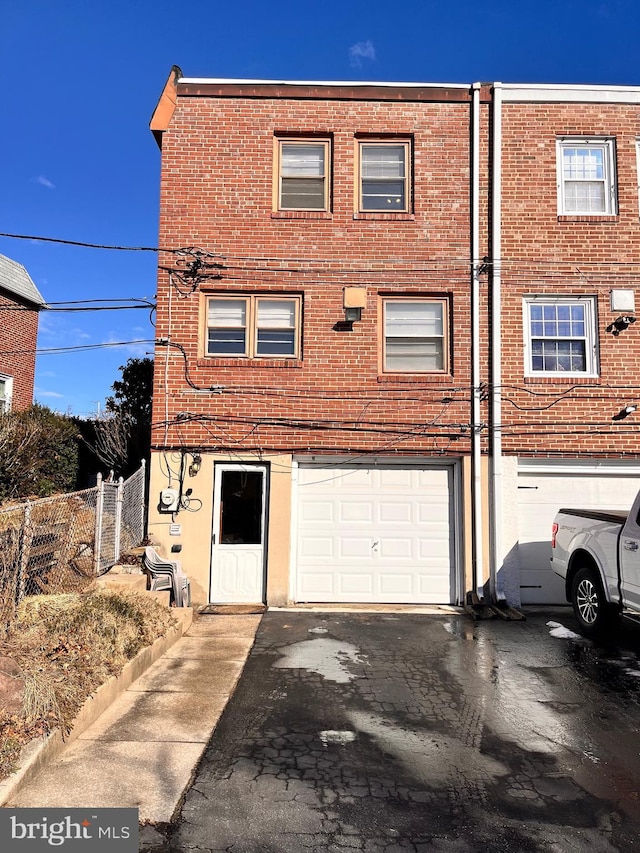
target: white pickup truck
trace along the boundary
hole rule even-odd
[[[601,633],[604,629],[611,628],[624,609],[640,613],[640,493],[638,493],[630,511],[561,509],[556,516],[552,528],[552,569],[565,580],[566,599],[571,602],[582,631],[590,636]]]

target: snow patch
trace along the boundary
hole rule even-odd
[[[320,738],[325,747],[329,744],[338,744],[343,745],[352,742],[356,739],[356,733],[352,731],[344,731],[327,730],[320,732]]]
[[[319,638],[299,642],[287,647],[281,652],[282,658],[272,665],[276,668],[303,669],[317,673],[327,680],[343,683],[352,681],[359,676],[349,671],[348,664],[361,664],[365,663],[356,647],[350,644],[331,639]]]
[[[309,629],[308,628],[308,633],[317,634],[323,634],[328,633],[328,629],[323,627],[317,627]]]
[[[551,621],[546,623],[551,629],[549,633],[553,637],[565,639],[574,639],[583,640],[582,636],[572,631],[561,624],[556,622]]]

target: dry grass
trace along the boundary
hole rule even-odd
[[[121,671],[125,663],[175,625],[175,619],[168,608],[162,606],[155,600],[133,592],[92,591],[80,594],[76,593],[29,597],[22,602],[16,622],[8,636],[0,641],[0,656],[11,658],[20,666],[24,675],[24,698],[21,712],[13,715],[0,711],[0,778],[4,778],[13,771],[22,746],[30,740],[57,728],[66,733],[84,702],[104,682]]]

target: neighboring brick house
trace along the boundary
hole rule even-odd
[[[0,328],[0,411],[23,410],[33,404],[35,364],[39,311],[46,307],[44,300],[23,265],[0,254],[0,310],[3,319]]]
[[[637,431],[612,416],[639,399],[633,370],[640,359],[640,324],[615,331],[633,311],[640,231],[636,153],[640,126],[640,88],[241,81],[185,78],[174,68],[150,125],[162,150],[157,327],[149,530],[165,551],[179,554],[198,602],[461,603],[469,591],[517,602],[561,601],[562,592],[548,570],[550,523],[560,503],[626,501],[639,471]]]
[[[518,569],[523,603],[563,601],[564,589],[549,567],[550,526],[559,506],[629,508],[640,482],[640,449],[638,417],[625,412],[627,406],[640,405],[640,323],[633,324],[638,305],[640,276],[639,142],[640,138],[640,87],[495,84],[494,112],[501,142],[495,160],[501,156],[501,191],[495,195],[493,262],[498,262],[502,311],[501,342],[494,354],[502,372],[492,379],[502,390],[497,420],[501,422],[502,544],[505,576],[517,577],[509,567]]]

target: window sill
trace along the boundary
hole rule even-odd
[[[441,385],[448,386],[452,380],[451,374],[446,373],[425,373],[423,374],[401,373],[390,374],[379,374],[376,381],[380,384],[400,384],[404,383],[413,384],[428,383],[432,385]]]
[[[272,219],[287,220],[331,220],[333,217],[333,213],[326,211],[300,211],[293,210],[289,211],[274,211],[270,214]]]
[[[360,212],[354,213],[353,218],[355,220],[390,221],[415,221],[415,214],[411,213],[387,212],[379,211],[381,212]]]
[[[557,374],[549,376],[544,375],[536,376],[526,376],[524,379],[524,384],[541,385],[553,385],[566,382],[574,385],[585,384],[601,384],[601,379],[598,375],[591,376],[587,376],[583,374],[574,374],[568,373],[563,375]]]
[[[286,369],[294,369],[301,368],[303,364],[301,359],[292,358],[288,359],[260,358],[243,358],[217,357],[213,356],[205,358],[198,358],[196,362],[197,367],[208,368],[220,368],[227,367],[243,369],[267,368]]]
[[[616,214],[610,214],[604,215],[600,214],[596,215],[584,215],[558,215],[557,219],[559,223],[574,223],[578,222],[591,223],[617,223],[620,217]]]

